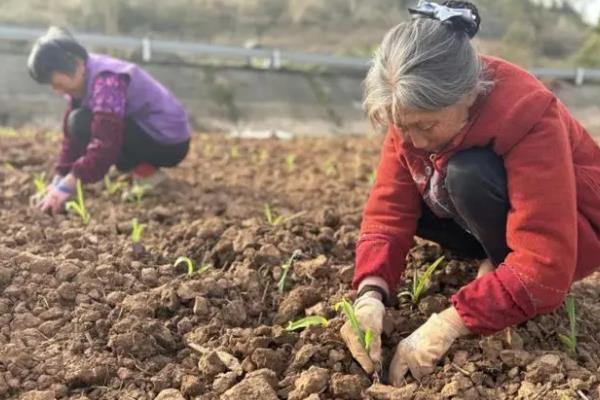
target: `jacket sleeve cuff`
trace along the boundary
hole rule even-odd
[[[464,323],[470,331],[476,334],[493,334],[507,327],[521,323],[537,315],[538,311],[529,292],[517,274],[507,264],[501,264],[496,270],[477,279],[460,289],[452,298],[452,302]]]
[[[356,251],[356,266],[352,286],[356,289],[362,281],[368,277],[376,277],[382,279],[387,285],[387,289],[390,294],[395,291],[405,267],[405,260],[407,249],[403,248],[398,240],[394,240],[394,238],[383,234],[366,234],[358,241]]]

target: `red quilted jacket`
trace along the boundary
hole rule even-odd
[[[376,181],[364,210],[360,236],[356,252],[355,287],[367,276],[384,277],[392,290],[396,289],[404,272],[406,255],[411,245],[419,217],[422,193],[431,174],[433,168],[443,174],[449,159],[459,150],[488,145],[503,158],[507,174],[510,208],[507,221],[507,243],[511,251],[503,262],[496,270],[466,285],[451,298],[466,326],[475,333],[489,334],[552,310],[560,306],[573,281],[585,277],[600,266],[600,148],[560,101],[538,80],[523,69],[500,59],[484,56],[484,61],[495,83],[491,93],[477,101],[471,111],[471,122],[438,154],[428,154],[416,149],[392,128],[387,134],[384,142]]]

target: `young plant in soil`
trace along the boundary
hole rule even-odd
[[[33,183],[36,190],[36,196],[40,197],[40,198],[47,192],[48,188],[48,184],[46,180],[46,174],[43,172],[40,174],[35,175],[34,180],[33,178]]]
[[[121,191],[126,187],[126,183],[121,181],[117,181],[113,182],[108,175],[105,175],[104,179],[104,183],[106,191],[109,195],[114,195]]]
[[[296,259],[302,255],[302,251],[298,249],[293,252],[291,256],[287,262],[281,266],[282,270],[282,274],[278,283],[278,291],[281,295],[285,290],[286,281],[290,270],[293,266]]]
[[[238,147],[237,146],[233,146],[231,149],[231,157],[234,161],[235,160],[240,158],[240,152]]]
[[[285,329],[288,331],[292,331],[307,328],[313,326],[321,326],[326,327],[329,325],[329,321],[325,318],[321,316],[310,316],[294,321],[290,321]]]
[[[430,280],[433,273],[436,269],[441,263],[444,259],[443,255],[427,267],[426,271],[420,276],[416,270],[414,272],[414,276],[412,282],[412,287],[410,291],[404,291],[399,294],[401,296],[406,296],[410,298],[412,303],[415,305],[419,303],[422,294],[425,288]]]
[[[78,179],[76,187],[76,200],[67,202],[66,207],[67,211],[74,211],[81,219],[83,224],[88,225],[90,221],[90,216],[85,205],[84,197],[81,183]]]
[[[144,225],[139,223],[138,219],[137,218],[133,218],[132,223],[132,228],[131,239],[134,244],[138,244],[141,240],[141,236],[143,232],[144,228]]]
[[[334,306],[335,311],[337,312],[341,309],[350,323],[354,331],[360,339],[361,344],[367,353],[370,351],[371,345],[374,339],[374,334],[372,330],[368,329],[364,332],[360,327],[353,308],[350,302],[349,302],[344,298]]]
[[[375,182],[376,178],[376,174],[377,170],[374,168],[370,174],[368,176],[368,180],[369,186],[372,186]]]
[[[195,274],[200,274],[211,268],[211,264],[207,263],[202,264],[202,266],[196,271],[196,266],[194,262],[190,257],[182,256],[177,258],[174,264],[174,267],[177,268],[180,264],[184,264],[187,268],[187,275],[189,279]]]
[[[284,220],[284,217],[280,215],[276,216],[275,214],[268,203],[266,203],[265,206],[264,211],[265,217],[269,225],[274,226],[281,224]]]
[[[577,353],[577,339],[578,331],[577,333],[576,312],[576,304],[575,299],[571,296],[567,296],[565,300],[565,307],[569,320],[569,325],[570,327],[568,335],[558,334],[560,340],[567,350],[567,352],[573,355]]]
[[[332,158],[325,163],[324,168],[326,176],[331,177],[336,175],[337,173],[337,169],[335,163],[335,162]]]
[[[296,155],[292,153],[291,153],[287,155],[285,159],[285,163],[287,171],[290,172],[294,171],[296,168]]]
[[[148,188],[146,185],[144,185],[134,184],[131,190],[131,193],[137,204],[140,205],[143,198]]]

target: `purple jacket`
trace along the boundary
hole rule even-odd
[[[92,87],[96,78],[103,72],[109,72],[129,76],[129,81],[126,100],[125,117],[133,119],[140,127],[157,141],[161,143],[169,144],[182,143],[190,138],[190,128],[187,115],[181,103],[165,87],[137,65],[123,61],[104,55],[90,54],[86,67],[86,93],[82,100],[82,106],[89,108],[91,99]]]

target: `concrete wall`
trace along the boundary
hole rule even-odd
[[[295,72],[277,72],[238,68],[223,68],[163,65],[152,64],[143,67],[169,88],[181,99],[189,113],[195,128],[203,130],[212,130],[279,129],[301,134],[317,135],[327,133],[348,134],[365,132],[368,128],[360,106],[362,77],[349,75],[333,75]],[[48,87],[36,84],[29,76],[26,69],[26,56],[19,54],[0,54],[0,125],[19,126],[25,124],[41,126],[58,126],[65,102]]]
[[[144,66],[149,72],[173,91],[185,105],[196,129],[206,131],[282,130],[304,135],[347,134],[361,134],[370,130],[361,108],[361,88],[362,76],[347,74],[325,74],[294,72],[279,72],[228,67],[219,68],[152,64]],[[0,125],[18,126],[29,125],[48,127],[58,127],[65,105],[64,100],[52,92],[49,87],[41,86],[31,80],[26,70],[26,56],[22,54],[2,54],[0,56]],[[600,92],[597,86],[586,86],[578,88],[560,82],[554,89],[587,128],[600,135]]]

